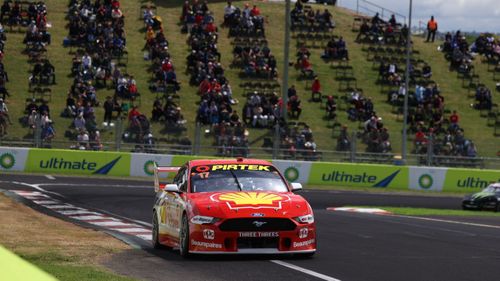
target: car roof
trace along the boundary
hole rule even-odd
[[[226,159],[206,159],[192,160],[188,162],[190,167],[202,165],[209,165],[240,164],[245,164],[250,165],[248,164],[259,165],[273,165],[269,161],[257,159],[235,158],[230,158]]]
[[[500,188],[500,183],[494,183],[489,186],[490,187]]]

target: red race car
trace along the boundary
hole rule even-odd
[[[300,183],[289,184],[275,167],[268,161],[237,158],[239,159],[199,160],[192,160],[180,167],[155,167],[155,189],[157,193],[153,213],[153,247],[158,248],[179,248],[182,256],[186,257],[192,254],[294,254],[311,257],[316,251],[316,232],[313,211],[306,199],[292,192],[303,189]],[[177,172],[172,184],[161,184],[159,176],[163,172]]]

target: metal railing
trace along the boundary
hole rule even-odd
[[[247,147],[199,145],[199,142],[189,145],[158,143],[152,145],[119,141],[121,142],[104,142],[98,147],[91,147],[87,150],[116,151],[138,153],[164,154],[183,155],[195,155],[211,157],[240,157],[271,159],[281,159],[290,160],[313,161],[380,164],[399,165],[403,165],[400,155],[392,153],[375,153],[361,152],[356,150],[357,145],[351,145],[350,150],[346,151],[324,150],[314,150],[302,149],[292,150],[272,147],[257,147],[253,146]],[[425,153],[421,154],[409,154],[407,158],[406,164],[416,166],[431,166],[454,167],[488,169],[500,169],[500,158],[484,157],[471,157],[434,155],[431,153]],[[0,140],[0,146],[19,147],[25,147],[53,149],[71,149],[82,150],[76,141],[56,141],[46,142],[42,140],[38,143],[34,139],[16,140],[5,140]]]
[[[381,19],[388,20],[393,13],[396,16],[399,23],[400,22],[407,23],[407,19],[405,15],[392,10],[381,6],[370,1],[364,0],[356,0],[355,8],[352,5],[352,1],[339,1],[339,5],[352,10],[356,12],[357,14],[361,15],[370,16],[374,16],[377,12]]]

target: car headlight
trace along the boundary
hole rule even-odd
[[[314,218],[313,214],[309,214],[305,215],[293,218],[296,220],[296,221],[302,224],[307,224],[314,223]]]
[[[197,215],[190,219],[191,223],[196,224],[201,224],[199,225],[208,224],[213,224],[220,220],[217,218],[207,216],[203,216]]]

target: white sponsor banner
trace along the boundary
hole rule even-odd
[[[24,171],[27,157],[28,156],[29,148],[16,148],[0,147],[0,171]]]
[[[442,191],[445,179],[447,168],[427,167],[409,167],[409,189],[419,190],[438,191]]]
[[[307,183],[309,179],[309,176],[311,168],[311,162],[301,161],[274,160],[271,162],[276,166],[289,182]]]
[[[172,155],[145,154],[139,153],[131,154],[130,176],[149,177],[153,177],[153,163],[155,163],[159,166],[170,166],[172,161]],[[160,173],[160,177],[166,177],[169,175],[166,173]]]

